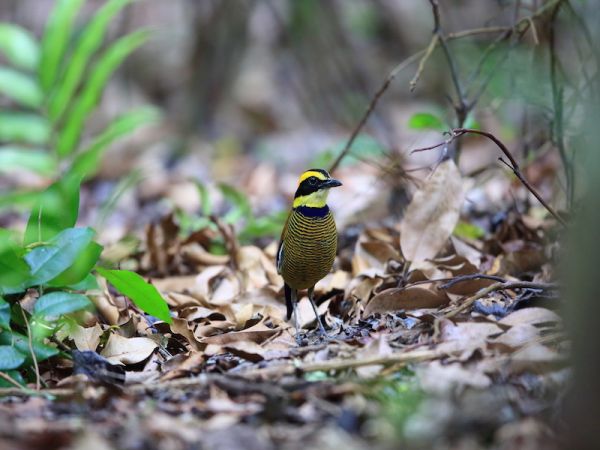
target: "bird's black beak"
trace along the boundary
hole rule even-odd
[[[338,180],[330,178],[322,183],[321,188],[330,188],[342,186],[342,183]]]

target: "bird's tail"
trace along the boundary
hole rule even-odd
[[[290,320],[292,315],[293,310],[292,297],[292,291],[291,287],[286,284],[284,284],[285,297],[286,301],[286,314],[287,320]]]

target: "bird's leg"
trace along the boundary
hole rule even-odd
[[[297,290],[295,289],[291,289],[291,302],[293,306],[294,324],[296,332],[296,337],[295,335],[297,345],[300,346],[301,342],[301,338],[299,326],[298,308],[297,301]]]
[[[317,322],[318,322],[320,334],[323,336],[327,336],[327,334],[323,324],[318,313],[318,311],[313,299],[314,289],[314,287],[312,287],[308,289],[308,297],[316,317]]]

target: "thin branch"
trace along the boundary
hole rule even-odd
[[[386,366],[391,364],[420,362],[448,356],[447,352],[442,353],[434,350],[412,350],[414,351],[401,352],[381,357],[382,356],[360,359],[338,359],[320,362],[315,362],[297,365],[293,364],[277,365],[262,369],[251,370],[244,372],[244,376],[251,377],[266,377],[300,374],[309,372],[322,371],[326,372],[336,370],[343,370],[374,365],[382,365]]]
[[[407,58],[395,67],[389,74],[371,100],[365,112],[351,134],[346,144],[336,159],[332,164],[329,171],[331,173],[336,170],[342,160],[349,152],[356,138],[372,113],[381,97],[398,74],[407,67],[414,62],[423,54],[425,50],[421,50]]]
[[[507,165],[521,182],[536,198],[560,224],[566,227],[566,222],[541,196],[537,191],[529,182],[522,173],[518,163],[506,146],[495,136],[488,132],[472,129],[458,128],[452,130],[453,136],[458,137],[468,133],[481,135],[486,137],[495,143],[497,146],[509,160],[511,163]]]
[[[338,156],[330,167],[329,171],[332,172],[336,170],[343,159],[348,155],[355,140],[374,110],[380,99],[391,83],[401,71],[421,58],[421,63],[425,64],[428,58],[422,58],[427,52],[432,53],[439,39],[432,39],[427,47],[413,54],[405,59],[394,68],[384,80],[382,84],[375,93],[370,102],[363,115],[353,130],[348,140]],[[475,35],[494,33],[505,33],[509,31],[508,36],[516,30],[522,35],[533,25],[534,21],[552,7],[566,0],[551,0],[537,10],[532,15],[522,18],[513,27],[498,27],[476,28],[448,34],[444,39],[448,41]],[[465,105],[471,109],[474,107],[474,102],[467,103],[465,100]],[[413,77],[411,82],[415,81],[419,77]],[[468,112],[467,109],[465,112],[465,119]],[[437,4],[437,0],[429,0],[432,1]],[[439,9],[438,11],[438,23],[439,21]]]
[[[480,290],[478,293],[468,298],[457,308],[444,315],[444,318],[451,318],[470,307],[474,302],[485,297],[489,294],[493,292],[510,289],[528,289],[544,291],[557,289],[557,286],[553,284],[528,282],[522,281],[515,282],[498,282]]]
[[[430,57],[437,44],[439,40],[439,35],[435,34],[430,41],[430,42],[426,49],[425,53],[421,59],[420,59],[418,67],[416,72],[414,76],[409,83],[409,89],[412,93],[416,87],[418,81],[424,69],[426,63]]]
[[[468,275],[457,276],[452,278],[446,283],[440,286],[440,289],[448,289],[453,286],[461,282],[479,279],[483,279],[495,281],[503,283],[507,281],[504,278],[496,276],[484,274],[470,274]]]
[[[36,379],[36,390],[41,390],[41,385],[39,369],[37,358],[34,351],[33,347],[32,336],[30,326],[26,316],[25,310],[21,307],[21,311],[26,327],[27,331],[28,343],[29,350],[31,355],[34,367]]]
[[[19,391],[27,391],[27,388],[23,386],[20,384],[9,375],[7,373],[0,371],[0,377],[9,383],[17,387]]]

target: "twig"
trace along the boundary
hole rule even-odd
[[[447,289],[459,283],[466,281],[478,279],[482,279],[491,280],[499,282],[507,282],[504,278],[496,276],[484,274],[472,274],[468,275],[464,275],[455,277],[451,279],[446,283],[440,286],[440,289]]]
[[[27,331],[28,343],[29,350],[31,355],[34,367],[36,379],[36,390],[41,390],[41,385],[39,369],[37,358],[34,351],[33,347],[32,336],[30,326],[26,316],[26,314],[23,308],[21,308],[21,312],[26,326]]]
[[[409,83],[409,88],[411,92],[415,89],[418,81],[424,69],[426,63],[428,59],[429,59],[439,40],[439,35],[435,33],[426,49],[425,53],[419,62],[417,70],[414,76]]]
[[[566,227],[567,223],[562,218],[541,196],[537,191],[524,176],[521,171],[519,165],[507,147],[494,135],[488,132],[473,129],[457,128],[452,130],[452,135],[455,137],[459,137],[467,133],[482,135],[493,141],[508,159],[511,163],[506,165],[512,170],[515,175],[521,182],[536,198],[560,224]]]
[[[0,377],[9,383],[12,384],[17,387],[19,391],[28,391],[28,389],[20,384],[9,375],[7,373],[0,371]],[[9,388],[7,389],[11,389],[13,388]]]
[[[382,365],[386,366],[391,364],[420,362],[443,357],[448,355],[447,351],[443,353],[433,350],[413,350],[413,351],[394,353],[390,355],[359,359],[340,359],[296,365],[290,364],[247,371],[244,375],[251,377],[259,376],[264,377],[290,375],[297,373],[303,373],[319,371],[326,371],[343,370],[366,366],[377,365]]]
[[[405,59],[392,70],[375,93],[363,115],[350,136],[344,147],[336,159],[332,164],[329,170],[330,174],[335,171],[344,157],[348,154],[356,138],[372,113],[381,97],[398,74],[407,67],[418,59],[424,52],[424,49]]]
[[[413,54],[402,61],[390,72],[372,98],[363,115],[352,132],[348,140],[338,156],[330,167],[329,172],[335,171],[341,162],[348,154],[357,136],[368,120],[382,96],[399,73],[407,67],[421,58],[420,61],[424,65],[427,59],[423,57],[427,52],[432,52],[437,42],[438,38],[432,38],[427,47]],[[551,0],[537,10],[532,15],[523,18],[512,27],[498,27],[476,28],[448,34],[443,38],[447,41],[453,40],[475,35],[502,32],[506,33],[508,30],[507,38],[515,30],[519,32],[523,35],[536,19],[553,6],[566,0]],[[466,106],[472,109],[475,102],[465,102]],[[419,79],[415,76],[411,81],[412,82]],[[468,111],[465,112],[465,119]],[[458,126],[463,126],[460,122]]]
[[[447,44],[446,39],[442,31],[440,14],[438,0],[429,0],[434,18],[434,34],[438,36],[439,43],[445,55],[450,71],[451,78],[456,92],[457,102],[454,106],[457,115],[458,123],[457,127],[462,127],[466,118],[469,108],[468,104],[465,98],[462,87],[459,80],[457,68],[451,53]]]
[[[455,316],[469,307],[476,301],[487,296],[489,294],[496,291],[511,289],[521,289],[550,290],[557,289],[557,286],[553,284],[518,281],[516,282],[498,282],[480,290],[478,293],[468,298],[457,308],[444,315],[444,318],[450,318]]]

